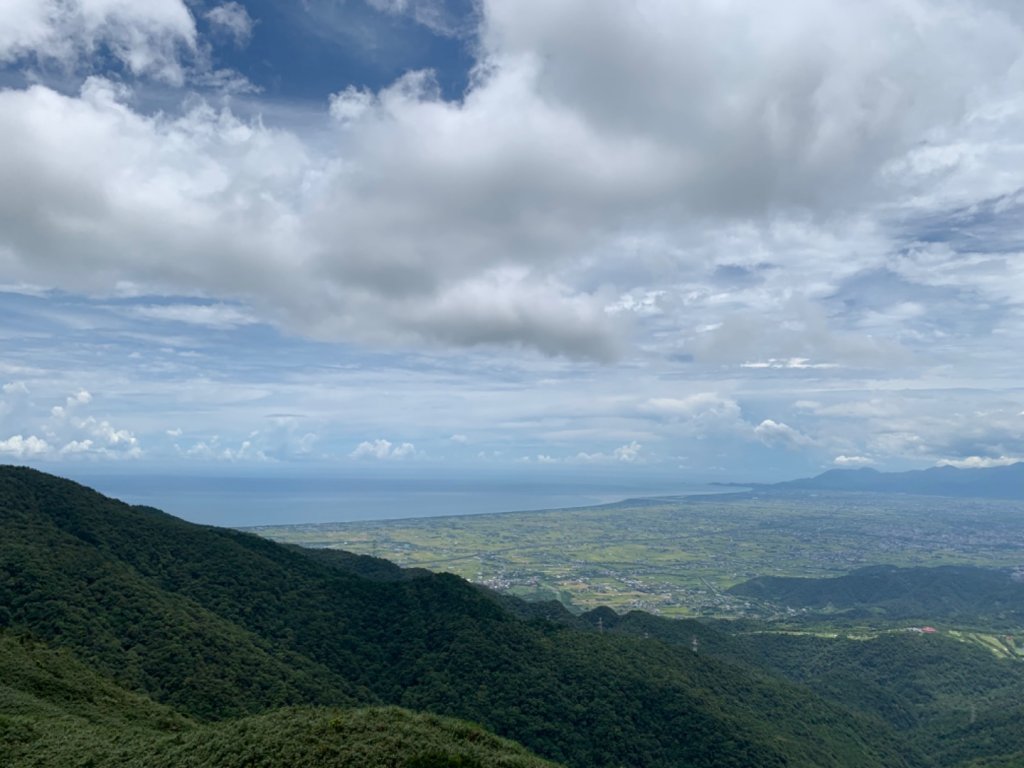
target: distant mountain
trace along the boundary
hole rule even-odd
[[[829,470],[815,477],[771,484],[747,485],[762,490],[849,491],[1005,499],[1024,500],[1024,461],[1001,467],[961,469],[947,466],[893,473],[881,472],[871,468]]]
[[[906,768],[925,764],[883,724],[771,674],[681,645],[519,616],[489,594],[450,574],[406,573],[373,558],[287,547],[238,531],[192,525],[150,508],[125,505],[71,482],[25,468],[0,466],[0,635],[18,640],[0,644],[0,765],[301,765],[377,737],[377,758],[324,764],[433,768],[533,764],[526,753],[462,725],[388,709],[358,716],[359,708],[388,706],[470,721],[571,768],[665,768],[682,765],[694,768]],[[23,674],[28,690],[2,668],[4,659],[23,669],[18,650],[28,638],[65,654],[75,666],[55,682]],[[147,739],[119,726],[117,711],[140,714],[138,728],[178,731],[165,742],[181,759],[157,762]],[[438,747],[436,752],[386,756],[410,741]],[[464,754],[466,742],[492,744],[491,756]],[[36,759],[52,748],[76,760]],[[83,680],[68,694],[60,680]],[[256,762],[266,754],[294,756]],[[81,728],[83,717],[99,729]]]

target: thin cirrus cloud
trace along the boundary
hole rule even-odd
[[[223,304],[211,305],[183,304],[167,304],[163,305],[138,305],[130,308],[130,314],[149,319],[178,322],[193,325],[222,329],[231,329],[259,322],[255,317],[240,308]]]

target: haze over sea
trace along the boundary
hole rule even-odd
[[[103,493],[130,503],[152,506],[188,521],[230,527],[359,521],[478,514],[588,506],[616,502],[627,498],[718,493],[737,489],[683,483],[653,487],[616,480],[596,481],[577,480],[525,483],[502,479],[393,478],[134,475],[93,475],[81,480]]]

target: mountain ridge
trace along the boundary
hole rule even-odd
[[[773,483],[742,483],[728,484],[752,489],[757,492],[794,491],[838,491],[883,493],[1024,500],[1024,461],[1008,465],[978,468],[961,468],[946,466],[898,472],[885,472],[869,467],[853,469],[831,469],[813,477]]]

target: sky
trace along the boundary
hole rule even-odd
[[[523,484],[556,482],[649,484],[788,479],[836,468],[1000,465],[1024,458],[1024,6],[1010,0],[777,0],[771,4],[730,0],[249,0],[0,0],[0,444],[0,460],[73,476],[96,473],[379,478],[502,478]]]

